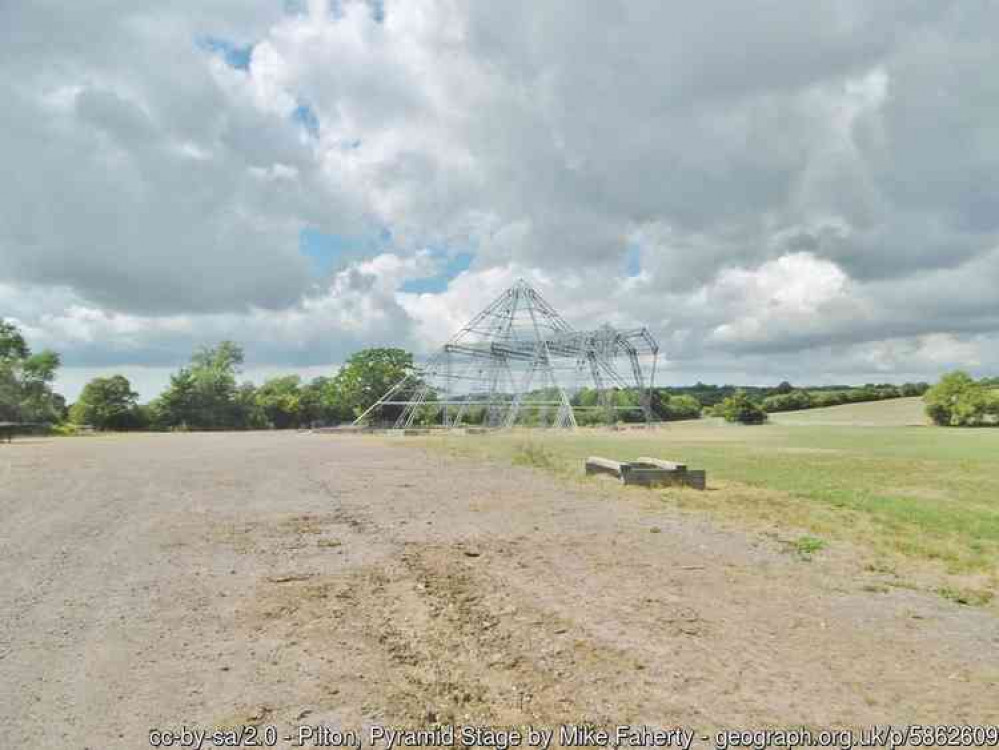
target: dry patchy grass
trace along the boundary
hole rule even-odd
[[[527,465],[562,475],[566,480],[582,481],[582,463],[587,455],[601,455],[620,460],[632,460],[641,455],[654,455],[708,470],[709,489],[705,492],[674,488],[654,490],[662,500],[681,509],[706,512],[749,526],[797,530],[817,538],[849,541],[885,559],[897,557],[936,564],[949,574],[974,583],[972,590],[996,590],[999,575],[999,430],[957,430],[925,427],[769,426],[743,427],[701,422],[671,425],[648,431],[579,430],[573,433],[522,430],[498,433],[472,440],[456,436],[432,437],[420,442],[455,455]],[[988,597],[963,592],[955,601],[980,603]]]

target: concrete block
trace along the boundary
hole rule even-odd
[[[655,486],[666,486],[680,483],[682,478],[678,473],[655,468],[644,468],[626,464],[623,468],[621,476],[624,485]]]
[[[670,471],[676,471],[683,472],[687,470],[686,464],[657,459],[652,457],[640,457],[633,463],[640,465],[647,465],[651,467],[659,468]]]
[[[599,474],[597,473],[609,474],[616,477],[621,478],[623,463],[600,457],[593,456],[587,458],[584,465],[586,475]]]
[[[699,490],[706,490],[706,470],[686,470],[684,477],[684,485]]]

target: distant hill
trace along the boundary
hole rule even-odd
[[[805,410],[770,414],[770,420],[776,424],[797,425],[889,426],[906,426],[925,425],[929,423],[924,411],[924,403],[921,397],[914,398],[900,398],[880,401],[851,404]]]

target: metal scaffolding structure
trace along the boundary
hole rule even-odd
[[[607,325],[588,331],[576,331],[525,281],[520,279],[463,327],[422,367],[405,376],[355,421],[355,425],[384,420],[386,412],[396,428],[433,423],[448,427],[476,424],[492,427],[511,427],[517,424],[560,427],[577,427],[576,411],[599,410],[612,422],[621,410],[639,411],[646,422],[652,421],[651,398],[658,355],[658,344],[647,328],[619,330]],[[617,388],[638,394],[638,405],[621,405],[616,402]],[[572,403],[584,388],[592,390],[589,403]]]

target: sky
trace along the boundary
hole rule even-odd
[[[246,347],[246,377],[330,373],[352,352],[368,346],[400,346],[425,356],[519,276],[529,280],[576,328],[648,325],[662,345],[661,383],[840,383],[927,380],[958,366],[981,375],[999,372],[999,7],[988,0],[790,0],[670,2],[659,0],[472,0],[175,0],[171,2],[40,0],[0,4],[0,164],[0,316],[18,323],[35,349],[53,348],[64,357],[59,386],[71,399],[93,375],[123,373],[150,399],[197,347],[232,338]]]

